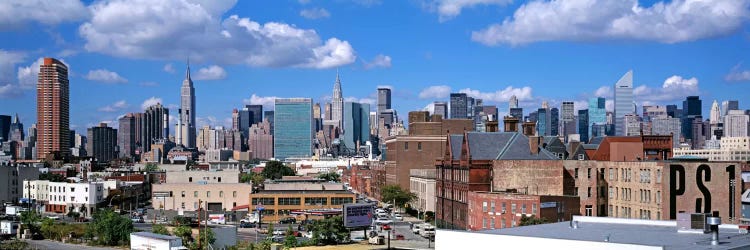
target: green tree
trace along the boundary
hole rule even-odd
[[[261,184],[265,181],[265,177],[261,174],[259,174],[254,172],[250,172],[248,173],[242,173],[240,177],[240,182],[245,183],[251,183],[256,186]]]
[[[410,192],[406,190],[403,190],[400,186],[396,185],[387,185],[381,189],[381,193],[382,201],[390,203],[391,202],[395,202],[394,206],[398,207],[402,207],[406,204],[416,199],[417,198],[416,194]]]
[[[66,180],[65,176],[57,174],[46,172],[48,173],[41,173],[39,176],[39,180],[47,180],[51,182],[65,182]]]
[[[38,224],[41,220],[41,215],[33,211],[22,211],[21,214],[20,218],[21,222],[24,226],[24,228],[28,228],[32,233],[33,234],[39,233],[40,228]]]
[[[133,225],[131,220],[121,216],[109,209],[103,209],[94,213],[92,221],[88,224],[86,232],[88,236],[92,236],[95,237],[95,243],[101,245],[114,246],[126,244],[129,240],[130,233],[134,231]]]
[[[157,224],[152,227],[152,232],[157,234],[166,235],[170,235],[169,231],[168,230],[165,226],[160,224]]]
[[[159,171],[159,168],[157,164],[155,163],[146,163],[145,168],[144,166],[144,171],[151,172]]]
[[[296,173],[289,167],[278,161],[268,161],[261,174],[267,179],[271,179],[273,180],[280,179],[284,176],[292,176]]]
[[[273,235],[274,227],[273,223],[269,223],[267,230],[267,238],[271,238]]]
[[[530,216],[522,215],[520,222],[520,226],[534,225],[550,223],[544,218],[536,218],[534,215]]]
[[[340,216],[334,216],[326,219],[314,221],[310,227],[313,232],[313,241],[316,243],[322,243],[327,245],[332,244],[337,244],[341,242],[349,241],[350,236],[350,232],[348,228],[344,227],[343,218]]]
[[[333,181],[334,182],[340,182],[340,176],[338,173],[334,172],[326,172],[328,173],[323,173],[318,175],[318,178],[323,179],[329,182]]]
[[[187,243],[193,241],[192,234],[192,230],[189,226],[185,225],[180,225],[173,229],[174,236],[180,237],[185,245],[189,244]]]
[[[284,247],[287,248],[292,248],[297,246],[297,240],[294,234],[294,229],[293,231],[291,224],[286,231],[286,236],[284,242]]]
[[[209,229],[203,228],[199,231],[199,235],[197,240],[194,240],[190,246],[191,249],[196,250],[207,249],[209,249],[205,247],[207,246],[214,243],[216,239],[215,240],[215,235],[213,231]],[[201,246],[200,248],[197,246]]]

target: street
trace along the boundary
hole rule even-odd
[[[50,250],[107,250],[120,249],[118,248],[94,247],[87,246],[83,245],[72,244],[68,244],[60,242],[48,240],[24,240],[29,244],[28,247],[29,249]]]

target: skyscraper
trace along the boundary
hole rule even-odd
[[[578,110],[578,132],[580,137],[580,141],[586,144],[589,140],[589,117],[588,110],[586,109],[581,109],[583,110]]]
[[[3,142],[9,140],[9,136],[11,120],[11,116],[7,115],[0,115],[0,142]]]
[[[337,120],[340,127],[343,114],[343,103],[344,101],[342,95],[343,95],[342,90],[340,79],[338,72],[337,73],[333,91],[331,116],[331,120]]]
[[[710,123],[713,125],[715,125],[721,122],[721,111],[718,104],[717,100],[714,100],[712,104],[711,110],[710,113]]]
[[[275,98],[274,131],[274,157],[283,160],[289,157],[312,157],[312,128],[312,99],[308,98]]]
[[[43,62],[40,66],[38,77],[37,92],[37,159],[45,158],[49,153],[58,152],[64,156],[70,155],[69,144],[69,90],[68,67],[57,59],[51,58],[44,58]]]
[[[343,129],[343,142],[347,148],[348,148],[352,151],[356,151],[358,145],[363,145],[370,140],[369,119],[369,112],[370,108],[369,104],[350,102],[345,102],[344,106]]]
[[[251,126],[249,131],[249,135],[248,142],[249,150],[252,154],[252,158],[269,159],[273,157],[273,136],[270,132],[270,123],[267,116],[263,122],[257,123]]]
[[[561,118],[563,130],[563,134],[566,139],[568,135],[576,133],[577,127],[574,122],[575,118],[575,113],[574,102],[563,102],[561,108]]]
[[[624,75],[621,78],[614,86],[615,90],[615,94],[614,98],[615,106],[614,114],[615,124],[615,135],[625,135],[624,118],[625,115],[635,113],[633,109],[633,73],[631,69]]]
[[[270,134],[273,135],[274,135],[274,130],[275,112],[273,111],[265,111],[264,113],[265,121],[266,119],[269,123],[270,127]],[[329,104],[328,106],[330,106]]]
[[[433,114],[441,115],[444,118],[442,119],[447,119],[448,117],[448,112],[447,114],[448,108],[448,104],[445,102],[436,102],[438,101],[434,102],[434,110]]]
[[[181,88],[181,104],[180,109],[178,112],[179,117],[176,129],[176,136],[177,144],[180,144],[187,148],[194,148],[196,145],[196,116],[195,112],[196,108],[195,92],[190,75],[190,68],[188,63],[186,71],[186,75]]]
[[[232,130],[237,131],[239,131],[240,123],[239,111],[235,108],[232,112]]]
[[[21,124],[20,119],[17,112],[13,121],[10,125],[9,134],[8,136],[10,141],[23,142],[24,138],[24,127],[22,123]]]
[[[730,110],[724,118],[724,136],[729,137],[748,137],[748,122],[750,122],[750,117],[744,111],[740,110]]]
[[[698,96],[689,96],[683,101],[682,132],[684,138],[689,139],[693,139],[693,132],[694,130],[692,124],[693,124],[693,120],[700,116],[702,117],[702,102]]]
[[[87,137],[90,141],[87,143],[86,150],[89,156],[93,157],[100,162],[108,162],[117,157],[116,147],[117,149],[117,130],[107,126],[107,123],[102,123],[97,127],[87,128]]]
[[[378,104],[376,112],[377,112],[378,121],[374,121],[379,125],[381,120],[386,127],[390,128],[395,119],[396,111],[392,110],[391,103],[391,89],[388,87],[378,87],[377,92],[378,90]]]
[[[143,152],[147,152],[151,150],[151,146],[155,141],[168,138],[169,134],[169,110],[160,103],[151,106],[146,109],[142,116],[140,125],[141,129],[141,140]]]
[[[518,100],[516,96],[514,95],[512,95],[509,101],[509,113],[514,108],[518,108]]]
[[[538,135],[541,136],[545,136],[550,135],[550,119],[551,115],[549,115],[549,110],[545,108],[539,108],[537,111],[537,127],[536,125]]]
[[[131,113],[129,113],[119,119],[118,118],[119,128],[117,131],[119,150],[119,156],[129,158],[135,156],[136,144],[136,134],[135,132],[137,125],[135,122],[135,116]]]
[[[550,125],[548,126],[550,130],[549,135],[554,136],[558,136],[559,134],[559,109],[555,107],[549,110],[550,118]]]
[[[468,109],[467,105],[468,103],[468,98],[467,94],[463,93],[450,93],[450,119],[467,119],[468,117],[467,113]]]
[[[681,123],[679,118],[675,118],[666,116],[662,116],[658,117],[651,117],[652,129],[652,135],[673,135],[673,147],[678,147],[680,143],[679,139],[681,132]]]
[[[519,119],[523,119],[523,108],[511,108],[510,111],[509,115],[512,117],[518,118]]]
[[[251,125],[254,124],[259,123],[263,121],[262,116],[263,118],[263,106],[261,105],[246,105],[247,110],[248,108],[249,120],[249,126],[253,126]]]
[[[738,101],[736,100],[728,100],[722,102],[721,110],[722,112],[722,117],[728,114],[729,112],[729,110],[738,110],[739,108]]]

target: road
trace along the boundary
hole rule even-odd
[[[73,244],[68,244],[60,242],[47,240],[25,240],[25,242],[29,243],[29,249],[52,250],[108,250],[119,249],[117,248],[92,247],[89,246]]]

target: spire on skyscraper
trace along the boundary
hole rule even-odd
[[[186,65],[187,65],[186,69],[186,73],[185,78],[183,82],[183,86],[184,85],[188,84],[192,86],[193,83],[191,79],[190,70],[189,57],[188,57]]]
[[[17,124],[20,123],[20,120],[17,112],[15,115],[15,118],[13,123]]]

